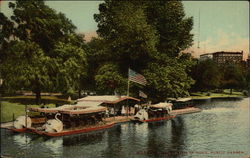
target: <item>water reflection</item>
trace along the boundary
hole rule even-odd
[[[121,140],[121,136],[122,132],[121,127],[119,124],[118,126],[116,126],[112,129],[108,131],[107,138],[107,144],[108,144],[106,149],[102,155],[102,156],[107,157],[111,157],[109,158],[116,157],[114,158],[121,157],[122,144]]]
[[[51,138],[53,139],[49,139],[47,140],[43,143],[45,148],[53,153],[53,155],[61,155],[63,148],[63,139],[61,138]]]
[[[177,117],[172,120],[171,121],[172,126],[171,127],[172,134],[171,141],[171,146],[168,153],[172,156],[174,156],[179,157],[182,152],[184,151],[184,147],[187,145],[185,143],[186,133],[185,129],[186,130],[184,121],[182,117]]]
[[[82,134],[67,136],[62,137],[63,146],[72,146],[79,145],[77,146],[83,145],[96,144],[102,141],[103,139],[104,131],[100,131],[100,132],[85,134]]]
[[[30,146],[31,138],[25,134],[16,134],[14,135],[13,136],[13,142],[16,144],[21,147],[29,147]]]

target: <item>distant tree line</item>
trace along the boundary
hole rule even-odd
[[[190,74],[195,81],[196,81],[194,85],[192,86],[191,90],[194,91],[207,91],[214,90],[221,91],[224,89],[230,89],[231,94],[233,89],[238,90],[249,90],[250,88],[250,69],[244,65],[240,64],[229,63],[229,62],[222,65],[218,65],[211,59],[206,59],[208,60],[200,61],[196,61],[197,64],[194,65]]]

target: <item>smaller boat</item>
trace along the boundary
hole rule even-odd
[[[149,122],[160,121],[167,120],[171,119],[175,117],[175,115],[171,115],[170,113],[172,110],[172,103],[157,103],[159,104],[149,105],[143,107],[137,112],[132,121],[139,122]]]

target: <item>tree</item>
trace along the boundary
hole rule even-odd
[[[95,75],[95,79],[97,83],[97,90],[110,94],[112,94],[115,92],[119,92],[121,95],[122,91],[124,94],[124,90],[126,86],[126,82],[127,83],[125,78],[123,78],[119,72],[118,66],[114,64],[105,64],[99,69],[96,76]]]
[[[186,67],[175,59],[169,58],[169,57],[164,59],[164,63],[159,64],[158,62],[154,63],[150,63],[147,68],[143,71],[148,82],[147,86],[145,87],[145,91],[154,102],[160,101],[164,101],[167,97],[174,97],[174,98],[187,96],[189,95],[188,90],[194,82],[192,78],[186,74]]]
[[[192,17],[185,17],[185,14],[183,5],[181,1],[175,0],[167,1],[169,0],[158,0],[156,1],[146,1],[147,5],[146,11],[148,22],[149,23],[156,29],[159,37],[159,41],[156,46],[158,51],[162,53],[169,55],[167,56],[177,57],[180,53],[182,51],[191,46],[193,41],[193,36],[191,32],[193,25],[193,21]]]
[[[98,29],[97,31],[101,39],[105,41],[105,52],[111,55],[110,61],[113,63],[118,63],[118,67],[119,71],[124,78],[127,78],[128,67],[146,76],[149,83],[145,88],[150,94],[151,98],[160,101],[172,96],[177,97],[185,95],[188,95],[188,90],[193,81],[187,74],[190,70],[189,62],[192,66],[192,61],[188,55],[186,56],[180,52],[192,45],[192,34],[190,34],[192,27],[192,18],[185,18],[184,10],[181,2],[177,1],[169,2],[165,0],[157,1],[145,1],[141,0],[135,1],[128,1],[107,0],[99,6],[100,14],[95,14],[94,18],[98,24]],[[175,78],[180,79],[179,83]]]
[[[239,66],[240,65],[232,64],[228,64],[224,66],[224,71],[222,83],[224,88],[226,88],[230,89],[230,94],[232,94],[233,89],[241,89],[247,86],[246,79],[242,70]]]
[[[222,73],[217,65],[213,60],[209,59],[206,60],[197,62],[199,63],[192,68],[193,69],[191,75],[192,73],[192,76],[196,82],[194,86],[193,87],[194,90],[210,90],[218,88],[221,88],[221,79],[223,74]]]
[[[247,84],[247,87],[246,88],[249,92],[250,94],[250,67],[247,67],[247,70],[245,72],[245,76]]]
[[[45,5],[43,1],[23,1],[19,0],[14,3],[10,2],[9,7],[13,9],[13,15],[9,21],[2,13],[0,17],[5,21],[0,23],[2,28],[10,27],[11,29],[6,31],[3,38],[5,39],[1,49],[1,58],[2,62],[0,67],[1,75],[5,81],[4,83],[7,88],[16,89],[24,88],[25,89],[32,90],[36,95],[37,103],[39,104],[41,100],[41,91],[54,91],[67,92],[79,89],[79,83],[81,78],[86,75],[86,56],[83,47],[83,42],[82,37],[78,35],[74,32],[76,28],[62,13],[57,13],[52,9]]]
[[[104,1],[106,3],[100,4],[99,8],[100,14],[95,14],[95,19],[98,24],[98,28],[97,32],[101,38],[105,40],[107,44],[105,47],[108,47],[109,51],[112,55],[112,61],[118,61],[122,71],[121,71],[124,75],[128,73],[127,72],[129,66],[139,70],[140,69],[146,66],[148,60],[151,59],[156,50],[155,46],[158,38],[155,31],[151,25],[147,23],[147,19],[144,10],[145,6],[143,3],[137,4],[137,2],[129,1]]]

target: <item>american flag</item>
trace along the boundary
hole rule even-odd
[[[147,82],[144,76],[130,69],[129,70],[129,74],[128,77],[129,75],[128,80],[134,82],[135,82],[139,84],[146,85]]]

